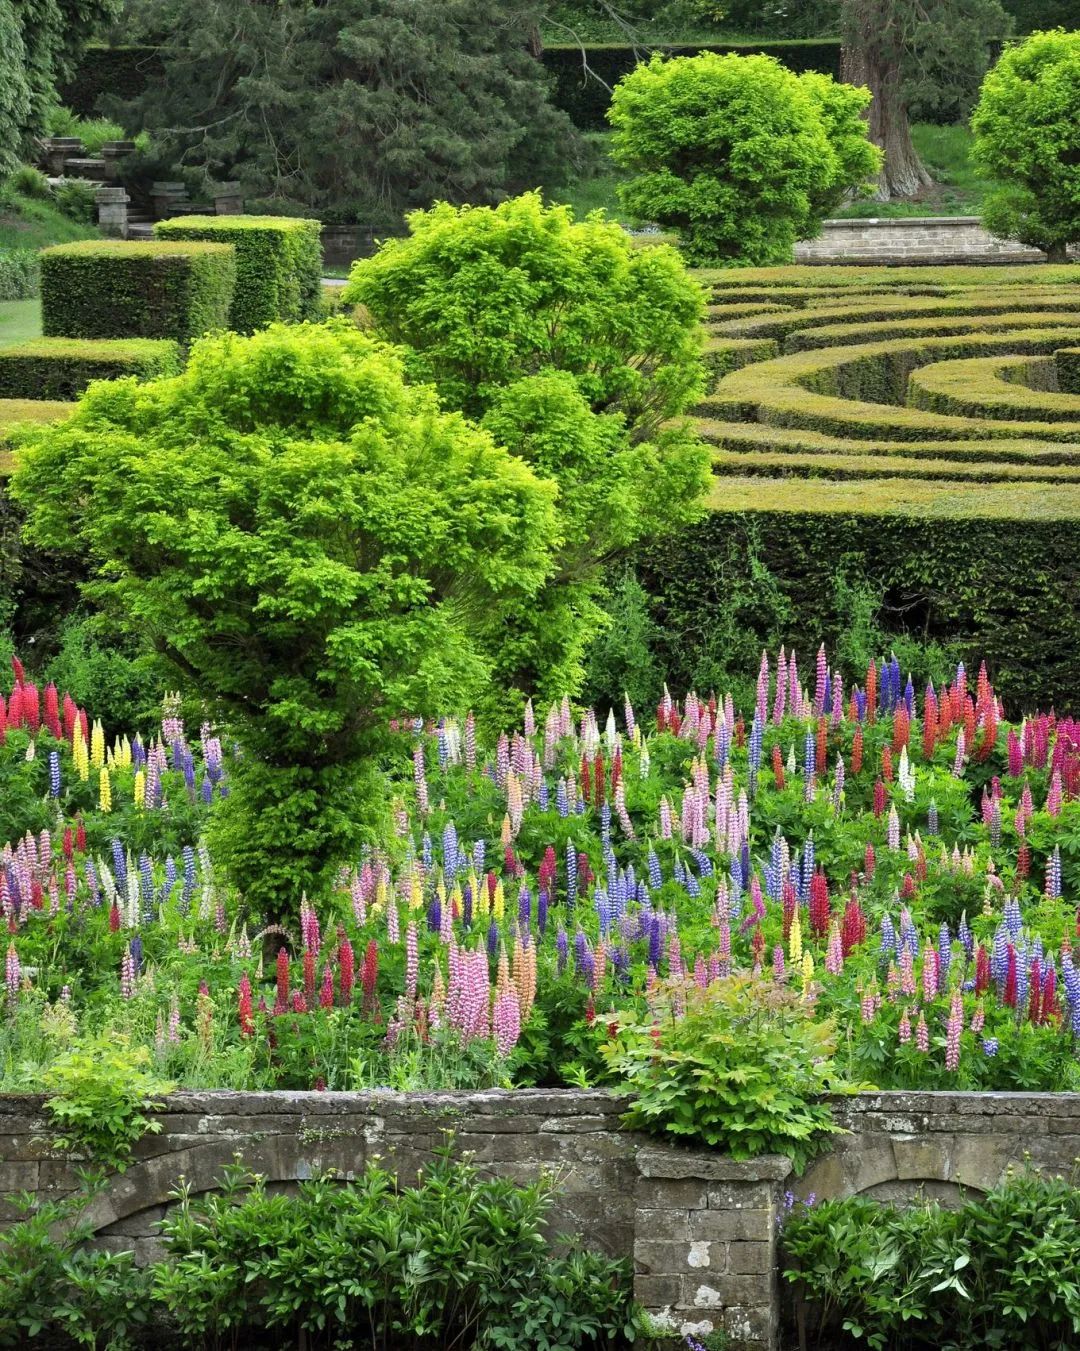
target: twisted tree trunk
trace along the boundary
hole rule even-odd
[[[842,54],[841,77],[847,83],[867,86],[873,97],[868,113],[870,140],[883,149],[884,158],[875,199],[883,201],[912,196],[934,182],[920,161],[913,145],[901,80],[902,40],[899,35],[899,19],[896,0],[844,0],[844,44]]]

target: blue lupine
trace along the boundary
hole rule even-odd
[[[659,860],[654,850],[650,847],[647,858],[647,867],[650,885],[657,890],[662,886],[662,875]]]
[[[547,889],[541,889],[538,896],[537,915],[537,925],[540,937],[544,936],[546,930],[549,901]]]
[[[137,934],[130,942],[129,947],[134,974],[137,976],[141,973],[143,962],[143,942]]]
[[[936,801],[931,800],[928,810],[928,835],[935,837],[939,834],[939,816]]]
[[[538,793],[538,807],[540,811],[545,812],[549,809],[549,789],[546,780],[542,780],[539,786]]]
[[[441,928],[442,911],[439,897],[436,893],[432,898],[427,911],[427,919],[429,932],[434,933],[438,933]]]
[[[952,958],[951,934],[947,923],[943,921],[940,927],[938,947],[939,979],[939,988],[945,989]]]
[[[556,809],[560,818],[566,818],[569,813],[569,809],[566,783],[565,779],[560,778],[557,788],[556,797]]]
[[[999,1049],[999,1040],[995,1037],[987,1037],[982,1039],[982,1048],[987,1057],[992,1058],[996,1055]]]
[[[570,907],[575,904],[577,895],[578,863],[576,847],[573,841],[568,839],[566,845],[567,887],[566,885],[567,903]]]
[[[466,882],[463,887],[462,892],[462,924],[466,929],[471,928],[473,913],[473,895],[471,883]]]
[[[532,914],[532,905],[531,894],[527,885],[522,884],[518,900],[518,914],[519,922],[527,929],[531,922]]]
[[[127,876],[126,858],[122,842],[115,837],[111,842],[111,849],[113,860],[113,871],[117,887],[122,892],[126,890]]]
[[[496,921],[492,919],[489,924],[487,936],[487,948],[489,957],[494,958],[498,952],[500,935],[498,925]]]
[[[55,798],[60,796],[61,778],[59,754],[55,751],[50,751],[48,759],[50,787],[49,792]]]

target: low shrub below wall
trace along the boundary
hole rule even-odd
[[[14,250],[0,250],[0,302],[33,298],[38,294],[40,273],[37,251],[26,249]]]

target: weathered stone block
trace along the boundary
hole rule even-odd
[[[775,1213],[770,1207],[737,1211],[706,1210],[689,1212],[690,1239],[725,1240],[748,1240],[771,1241],[775,1227]]]

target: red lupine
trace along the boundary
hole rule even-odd
[[[827,881],[823,870],[818,868],[811,877],[809,901],[809,919],[811,930],[815,936],[822,937],[827,933],[831,922],[831,914]]]
[[[776,788],[780,791],[783,791],[785,787],[785,775],[782,756],[779,744],[774,744],[772,750],[772,769]]]
[[[875,781],[873,792],[873,813],[876,818],[880,818],[885,809],[886,801],[886,792],[883,781],[880,778]]]
[[[246,973],[241,976],[239,984],[238,1011],[241,1035],[245,1037],[253,1036],[255,1029],[252,1012],[252,991],[250,981]]]
[[[368,943],[362,968],[361,979],[363,994],[363,1006],[366,1013],[371,1011],[374,1004],[375,994],[378,972],[378,950],[376,941],[372,938]]]
[[[861,945],[866,939],[868,928],[866,917],[856,896],[852,895],[846,904],[841,927],[841,947],[842,955],[847,958],[855,947]]]
[[[901,750],[909,745],[910,735],[910,718],[905,704],[901,704],[895,711],[893,721],[892,748],[894,753],[899,754]]]
[[[991,971],[989,954],[984,945],[979,944],[976,953],[975,986],[975,993],[981,995],[989,988],[991,980]]]
[[[871,725],[876,722],[877,704],[877,669],[875,663],[872,659],[867,671],[866,684],[867,719]]]
[[[1017,954],[1014,946],[1010,943],[1007,948],[1007,972],[1003,997],[1003,1003],[1010,1007],[1015,1007],[1017,1003],[1018,993],[1017,964]]]
[[[856,775],[860,773],[862,768],[864,743],[863,730],[861,724],[856,727],[853,739],[851,762],[852,773]]]
[[[81,853],[85,853],[87,845],[85,827],[81,813],[76,817],[76,849]]]
[[[276,961],[276,999],[275,1012],[284,1011],[288,1004],[290,981],[290,967],[289,956],[283,945],[279,950]]]
[[[57,741],[62,740],[62,730],[60,721],[58,692],[54,683],[50,682],[45,688],[44,711],[44,725]]]
[[[302,955],[303,981],[305,1000],[309,1007],[313,1004],[315,991],[315,956],[310,948],[304,948]]]
[[[338,956],[339,976],[339,990],[342,1003],[348,1005],[351,1001],[354,982],[354,951],[350,941],[344,935],[342,930],[342,935],[340,940]]]
[[[121,919],[119,909],[117,904],[114,900],[110,908],[109,915],[109,928],[111,932],[116,932],[120,929]]]
[[[892,751],[889,745],[885,744],[882,748],[882,754],[881,758],[882,768],[882,779],[886,782],[892,782],[894,777]]]
[[[334,1002],[333,976],[329,963],[325,963],[323,969],[322,983],[320,992],[319,1003],[322,1009],[332,1009]]]
[[[783,930],[783,938],[787,941],[797,904],[797,897],[794,885],[790,880],[784,882],[782,890]]]
[[[864,854],[864,864],[863,871],[867,881],[873,878],[876,865],[876,855],[872,843],[868,842]]]

